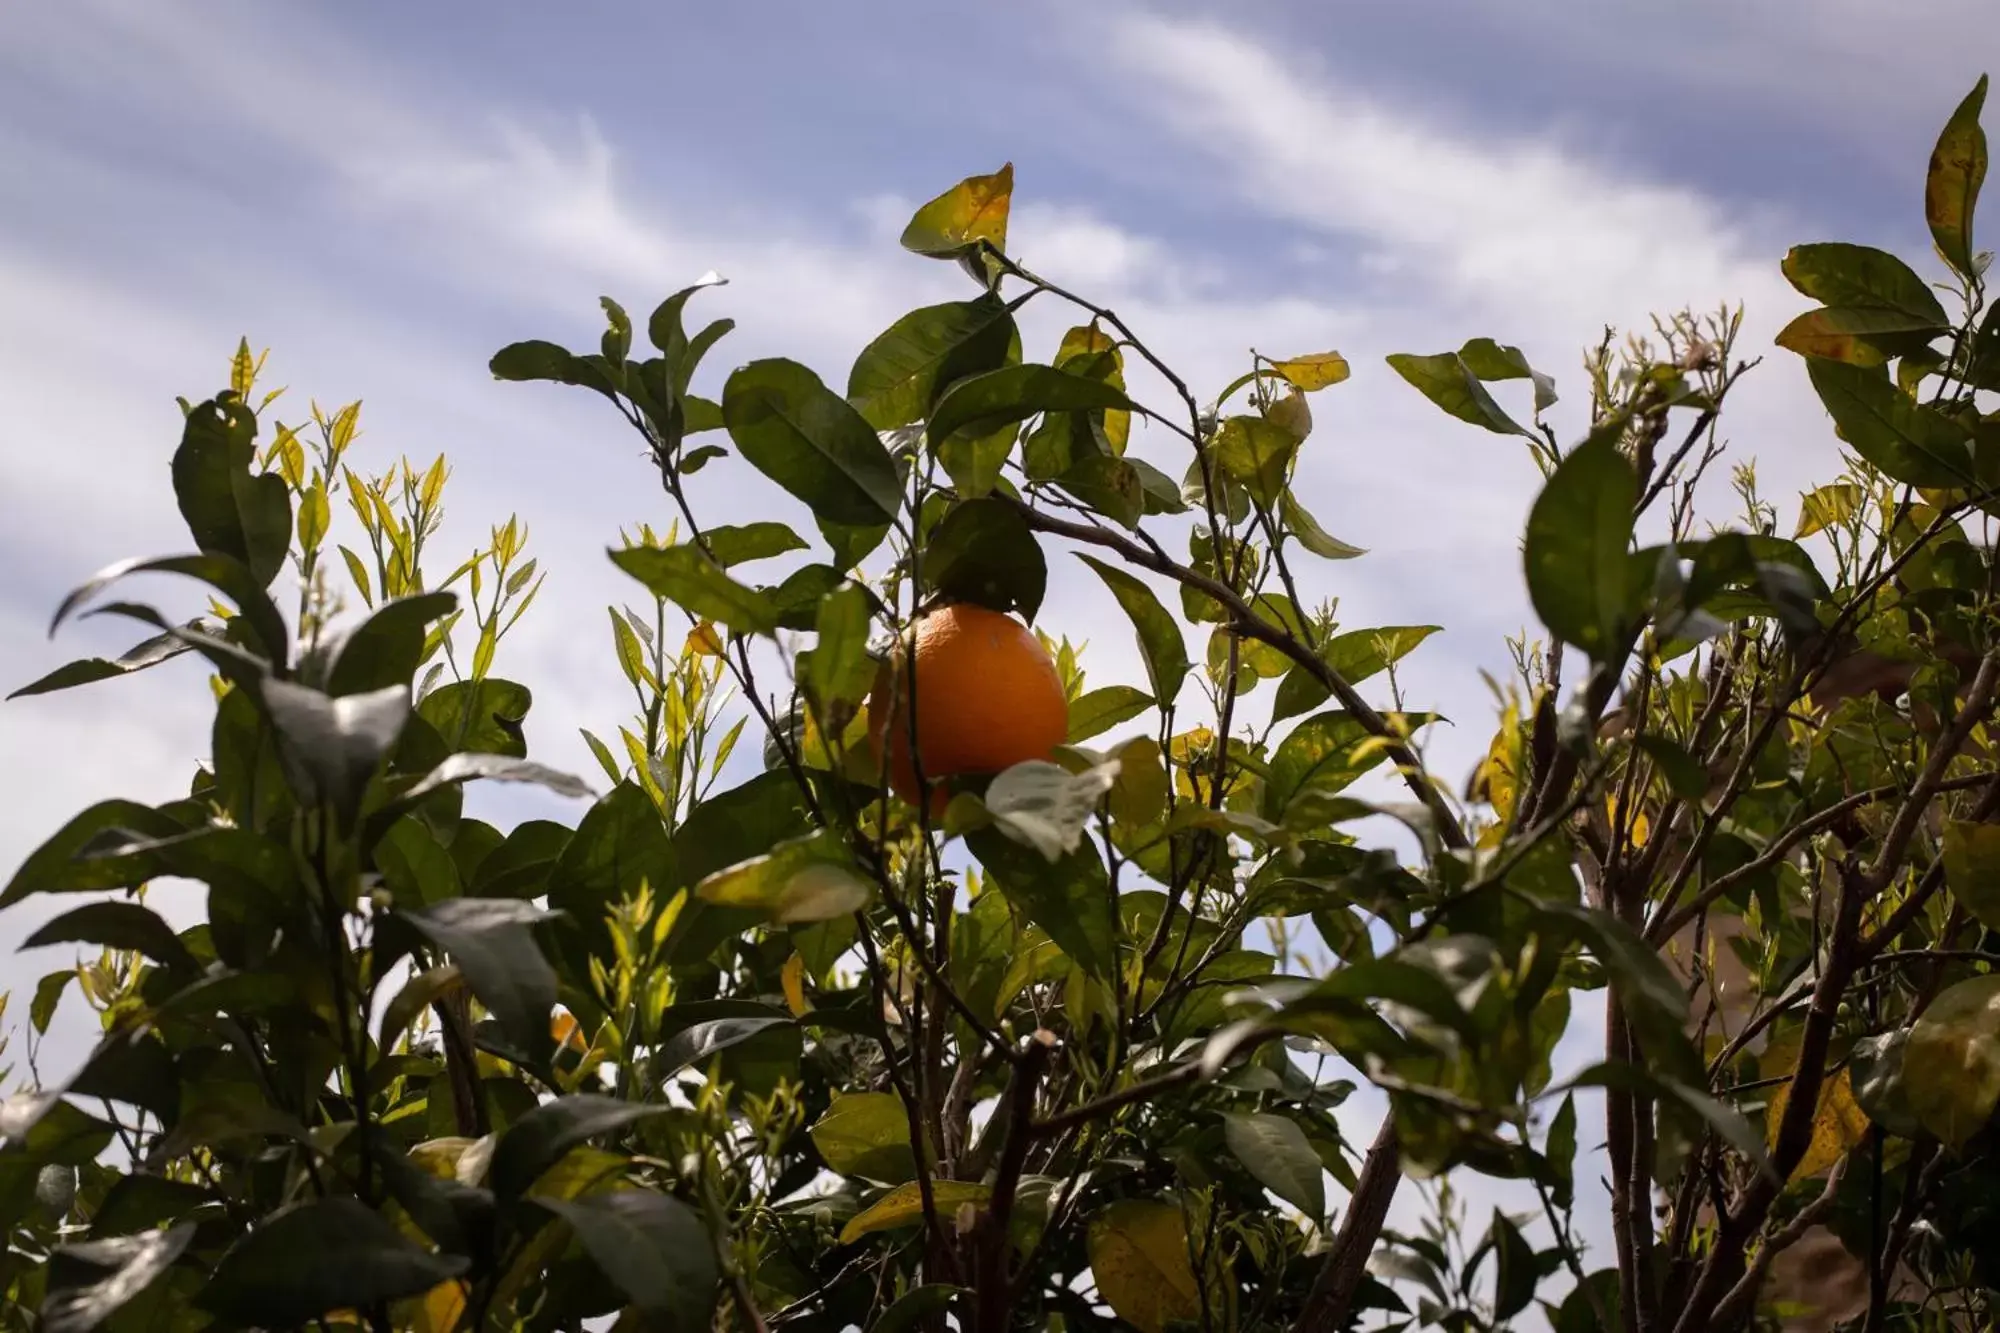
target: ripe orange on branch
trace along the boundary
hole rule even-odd
[[[913,704],[918,758],[935,815],[948,799],[940,779],[998,772],[1023,761],[1045,758],[1068,737],[1068,704],[1054,660],[1032,632],[1012,616],[970,603],[951,603],[924,613],[879,672],[868,705],[870,743],[895,792],[912,803],[918,796],[917,765],[910,754]]]

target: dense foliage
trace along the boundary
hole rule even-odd
[[[903,245],[965,269],[973,295],[908,313],[860,352],[842,392],[787,359],[740,366],[710,399],[690,387],[729,320],[687,330],[700,285],[661,302],[642,330],[610,299],[598,351],[517,342],[493,358],[497,378],[570,384],[602,396],[658,466],[668,515],[610,552],[644,594],[610,623],[637,715],[595,751],[603,793],[526,758],[529,687],[493,673],[503,640],[541,584],[515,520],[441,579],[434,571],[445,467],[356,471],[354,407],[284,427],[246,344],[224,392],[185,409],[172,483],[196,551],[110,566],[61,605],[143,622],[154,635],[120,659],[70,663],[20,693],[95,684],[192,654],[213,670],[213,745],[182,798],[93,805],[43,843],[0,894],[78,897],[30,939],[97,950],[27,995],[31,1042],[74,984],[104,1030],[85,1063],[0,1102],[1,1329],[570,1329],[615,1314],[620,1328],[1326,1330],[1350,1325],[1499,1329],[1542,1309],[1558,1329],[1716,1330],[1782,1314],[1764,1280],[1785,1248],[1824,1227],[1865,1272],[1857,1327],[1986,1326],[1999,1290],[2000,782],[1989,739],[2000,667],[1992,521],[2000,512],[2000,322],[1970,230],[1986,159],[1980,83],[1938,140],[1924,199],[1944,282],[1860,245],[1799,245],[1783,270],[1819,307],[1785,329],[1846,447],[1788,535],[1741,465],[1737,524],[1716,530],[1696,515],[1739,359],[1735,316],[1681,317],[1588,361],[1589,433],[1566,448],[1545,419],[1557,385],[1491,338],[1388,364],[1447,413],[1525,445],[1546,478],[1524,530],[1525,578],[1547,642],[1521,642],[1491,750],[1468,786],[1431,772],[1395,670],[1432,626],[1348,626],[1300,596],[1303,563],[1354,558],[1291,485],[1318,394],[1350,374],[1337,353],[1262,358],[1203,400],[1114,314],[1021,267],[1005,245],[1012,171],[968,179],[917,211]],[[880,781],[864,707],[884,647],[940,600],[1037,616],[1052,566],[1079,558],[1131,618],[1146,678],[1090,685],[1067,639],[1052,644],[1069,700],[1069,745],[914,807]],[[1383,1230],[1398,1182],[1458,1168],[1529,1182],[1539,1215],[1463,1219],[1446,1192],[1426,1234]],[[810,509],[818,531],[703,520],[700,471],[729,452]],[[533,782],[592,801],[574,826],[534,819],[505,831],[463,813],[467,781]],[[184,575],[216,595],[196,620],[102,598],[133,572]],[[1577,1237],[1578,1147],[1604,1143],[1615,1234],[1608,1254]],[[1606,1004],[1604,1060],[1555,1084],[1550,1056],[1579,1003]],[[1384,1088],[1394,1109],[1372,1144],[1342,1137],[1347,1072]],[[206,886],[205,921],[178,932],[145,903],[145,884],[170,877]],[[1077,312],[1048,361],[1028,361],[1014,316],[1029,301]],[[1601,1125],[1578,1123],[1583,1088],[1603,1089]],[[1143,364],[1162,400],[1132,397]]]

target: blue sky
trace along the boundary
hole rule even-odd
[[[178,420],[171,397],[212,393],[239,334],[273,350],[270,375],[293,392],[277,413],[364,398],[363,465],[450,451],[456,466],[448,547],[518,508],[551,581],[500,665],[539,691],[530,735],[546,759],[585,771],[576,726],[611,727],[625,711],[601,617],[623,591],[601,552],[621,524],[663,517],[658,493],[617,418],[582,394],[491,382],[486,357],[518,337],[594,340],[600,292],[640,310],[711,268],[733,281],[697,300],[741,326],[711,359],[717,373],[757,355],[795,355],[838,384],[857,349],[906,308],[963,293],[955,271],[899,253],[894,238],[912,205],[966,174],[1017,164],[1013,247],[1030,266],[1108,301],[1199,386],[1220,387],[1247,354],[1341,350],[1356,375],[1317,400],[1299,487],[1328,528],[1372,554],[1312,574],[1349,626],[1435,622],[1448,628],[1410,661],[1408,695],[1459,723],[1438,737],[1438,758],[1461,774],[1489,734],[1491,706],[1475,672],[1505,666],[1503,636],[1529,624],[1515,544],[1537,477],[1518,447],[1440,416],[1382,365],[1385,353],[1441,351],[1477,334],[1517,343],[1568,392],[1553,416],[1567,435],[1581,428],[1580,351],[1605,324],[1642,328],[1649,312],[1743,300],[1751,355],[1802,305],[1776,271],[1789,243],[1844,238],[1927,256],[1918,202],[1935,128],[1996,51],[1982,0],[1912,0],[1892,22],[1864,0],[1699,0],[1643,8],[1585,0],[1169,3],[549,5],[44,0],[9,5],[0,36],[0,561],[0,680],[12,687],[83,651],[122,649],[124,633],[88,625],[46,642],[46,615],[63,590],[110,560],[185,546],[165,478]],[[109,795],[164,799],[206,747],[199,674],[171,671],[0,708],[0,862],[10,867],[79,806]],[[1793,358],[1775,351],[1744,386],[1729,433],[1778,498],[1836,466],[1834,440]],[[1115,606],[1059,567],[1043,623],[1091,643],[1105,677],[1137,671]],[[701,478],[700,503],[721,516],[768,516],[770,491],[723,466]],[[25,982],[65,960],[43,950],[0,966]],[[1063,323],[1036,311],[1029,346],[1046,356]],[[1134,446],[1178,475],[1183,462],[1157,433]],[[34,909],[0,919],[0,951],[32,928]]]

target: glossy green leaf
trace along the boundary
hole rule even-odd
[[[496,1143],[486,1177],[492,1191],[503,1201],[517,1199],[571,1149],[591,1139],[614,1134],[647,1117],[664,1113],[668,1107],[634,1102],[603,1095],[583,1093],[564,1096],[535,1107],[510,1125]]]
[[[1835,360],[1863,367],[1878,367],[1909,348],[1921,345],[1932,332],[1931,326],[1917,321],[1903,312],[1873,308],[1827,307],[1806,312],[1793,319],[1775,338],[1777,345],[1804,356]]]
[[[66,595],[52,618],[49,633],[53,633],[83,605],[110,584],[136,573],[169,573],[200,580],[236,604],[242,624],[250,633],[249,649],[282,672],[289,660],[290,632],[275,605],[244,563],[227,554],[212,552],[198,555],[124,560],[102,569]],[[184,629],[178,637],[197,646],[202,640]]]
[[[1531,507],[1525,539],[1526,576],[1531,600],[1538,615],[1557,638],[1601,659],[1612,652],[1633,624],[1638,611],[1638,593],[1628,556],[1640,486],[1632,463],[1618,449],[1614,434],[1594,434],[1562,460]]]
[[[602,358],[582,358],[553,343],[542,340],[529,340],[505,346],[490,359],[489,369],[496,379],[507,381],[547,381],[589,388],[615,400],[617,390],[600,364]]]
[[[1939,253],[1961,276],[1973,278],[1973,221],[1977,199],[1988,166],[1987,143],[1979,121],[1989,80],[1984,74],[1948,120],[1931,154],[1925,188],[1925,215]]]
[[[993,370],[1019,358],[1020,336],[1006,304],[990,295],[975,301],[947,303],[918,309],[903,316],[864,349],[851,369],[846,396],[874,429],[887,430],[924,420],[940,392],[960,378]]]
[[[877,664],[868,652],[873,622],[868,591],[856,584],[846,584],[827,594],[820,603],[815,619],[816,643],[802,658],[801,682],[821,709],[827,712],[858,704],[866,695],[876,676]]]
[[[1006,897],[1030,922],[1040,927],[1071,960],[1099,979],[1111,976],[1116,963],[1117,923],[1109,901],[1107,872],[1095,846],[1087,841],[1052,863],[1039,852],[990,827],[967,834],[967,845]]]
[[[459,600],[454,593],[439,591],[392,599],[374,609],[367,619],[339,639],[334,648],[325,681],[325,692],[336,697],[364,693],[410,683],[422,659],[428,626],[455,611]]]
[[[1155,705],[1152,696],[1132,686],[1113,685],[1086,692],[1070,703],[1068,743],[1075,744],[1089,739],[1138,716]]]
[[[733,372],[725,385],[722,408],[727,430],[744,457],[825,521],[863,527],[890,522],[902,506],[902,484],[895,465],[872,426],[852,405],[828,388],[806,367],[781,358],[753,362]]]
[[[292,538],[292,516],[289,490],[283,478],[275,473],[253,474],[257,418],[248,406],[240,402],[220,399],[199,404],[186,417],[181,443],[172,459],[172,477],[179,508],[199,549],[206,554],[222,554],[242,563],[260,587],[268,586],[284,565]]]
[[[1496,1257],[1494,1316],[1499,1322],[1510,1319],[1525,1309],[1533,1299],[1541,1276],[1535,1253],[1512,1221],[1495,1208],[1487,1235]]]
[[[1967,431],[1956,421],[1911,399],[1880,373],[1837,361],[1818,359],[1808,362],[1808,373],[1842,440],[1893,480],[1920,487],[1954,487],[1977,483]]]
[[[1474,338],[1462,346],[1458,354],[1466,366],[1480,381],[1491,382],[1526,378],[1532,382],[1534,393],[1534,409],[1539,414],[1558,401],[1552,378],[1533,369],[1522,350],[1516,346],[1500,344],[1490,338]]]
[[[1078,556],[1101,577],[1134,625],[1155,701],[1171,705],[1192,666],[1180,624],[1165,608],[1150,587],[1129,572],[1087,555]]]
[[[1100,454],[1079,459],[1056,479],[1056,485],[1087,508],[1130,530],[1136,531],[1140,519],[1147,510],[1148,500],[1144,479],[1133,461]]]
[[[1325,559],[1351,559],[1366,554],[1366,550],[1335,538],[1322,527],[1318,521],[1288,489],[1281,496],[1280,509],[1286,531],[1310,552]]]
[[[612,561],[655,593],[697,616],[745,633],[771,634],[778,626],[778,611],[770,596],[737,582],[697,546],[686,544],[667,547],[636,546],[610,551]]]
[[[453,752],[489,753],[524,759],[527,749],[522,725],[533,703],[530,689],[516,682],[489,677],[443,685],[425,695],[416,708],[420,717],[430,724]]]
[[[662,1046],[656,1059],[655,1072],[657,1077],[667,1078],[780,1027],[791,1027],[791,1021],[781,1015],[722,1018],[693,1024],[676,1034]]]
[[[1332,637],[1321,648],[1318,655],[1334,673],[1352,685],[1361,683],[1407,655],[1431,635],[1439,631],[1438,626],[1397,626],[1351,630]],[[1273,721],[1305,713],[1325,702],[1331,693],[1318,677],[1301,666],[1293,665],[1280,682],[1272,712]]]
[[[711,1326],[719,1279],[713,1244],[698,1214],[679,1199],[645,1190],[623,1189],[570,1201],[538,1196],[534,1201],[565,1221],[595,1265],[648,1321],[647,1325],[678,1333],[705,1333]]]
[[[1428,356],[1393,354],[1387,358],[1388,364],[1436,405],[1454,417],[1497,433],[1523,435],[1530,434],[1504,412],[1458,353],[1447,352]]]
[[[86,1271],[92,1280],[74,1285],[52,1286],[39,1314],[42,1333],[88,1333],[139,1297],[181,1257],[196,1233],[195,1223],[184,1222],[169,1228],[68,1244],[56,1252],[51,1265]]]
[[[168,632],[150,637],[115,659],[91,658],[70,662],[7,695],[9,700],[59,691],[126,675],[152,667],[189,651],[191,646],[183,639]],[[213,631],[212,622],[196,619],[186,623],[182,628],[192,631]]]
[[[966,377],[949,386],[932,411],[926,433],[933,446],[956,434],[982,438],[1035,415],[1048,412],[1135,408],[1122,390],[1102,380],[1079,375],[1045,365],[1020,364]]]
[[[865,907],[873,899],[874,881],[862,875],[844,841],[830,832],[823,831],[780,844],[765,854],[715,872],[698,882],[694,891],[703,901],[722,906],[756,911],[775,924],[806,923],[844,917]]]
[[[1224,1117],[1224,1137],[1231,1152],[1260,1184],[1299,1209],[1306,1217],[1318,1223],[1325,1216],[1325,1196],[1322,1163],[1300,1126],[1287,1116],[1272,1114],[1229,1114]]]
[[[466,1271],[466,1258],[435,1254],[418,1247],[377,1211],[350,1196],[331,1196],[300,1204],[245,1235],[222,1256],[198,1300],[211,1314],[240,1326],[287,1327],[300,1325],[336,1309],[363,1309],[380,1302],[417,1295]]]
[[[22,942],[21,948],[44,947],[60,943],[77,942],[139,953],[162,965],[191,974],[200,969],[180,938],[157,913],[135,901],[98,901],[67,912],[41,925]]]
[[[715,562],[725,568],[740,564],[774,557],[807,548],[807,543],[785,524],[771,521],[763,521],[740,525],[721,525],[706,529],[701,541]]]
[[[996,499],[972,499],[954,504],[932,531],[922,554],[920,571],[924,588],[954,601],[968,601],[1000,611],[1017,611],[1031,623],[1042,604],[1047,578],[1046,561],[1040,545],[1013,503]]]
[[[296,795],[305,803],[328,801],[345,821],[357,812],[364,789],[395,745],[412,710],[408,685],[396,685],[365,693],[334,698],[311,688],[267,677],[261,684],[262,698],[280,740],[280,751]]]
[[[551,1048],[550,1017],[557,999],[557,978],[530,929],[550,915],[527,901],[509,899],[452,898],[400,915],[456,962],[472,992],[500,1024],[515,1047],[539,1058]]]

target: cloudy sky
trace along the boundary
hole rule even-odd
[[[1382,365],[1386,353],[1443,351],[1479,334],[1518,344],[1569,393],[1552,415],[1566,435],[1581,426],[1580,352],[1607,325],[1642,328],[1651,312],[1744,301],[1750,354],[1802,305],[1776,269],[1789,243],[1847,238],[1925,257],[1920,181],[1935,128],[1977,75],[1982,0],[1919,0],[1894,24],[1860,0],[1633,8],[1581,0],[1055,4],[822,3],[518,6],[229,0],[18,0],[0,25],[0,682],[11,689],[75,655],[123,649],[131,635],[99,624],[43,633],[60,593],[111,559],[185,548],[166,475],[179,424],[172,396],[213,393],[239,334],[272,349],[269,382],[292,386],[277,415],[363,398],[363,467],[448,451],[455,462],[448,547],[518,509],[551,579],[500,665],[538,691],[530,739],[545,760],[587,770],[577,726],[609,730],[625,711],[601,609],[624,594],[602,551],[620,526],[666,516],[634,441],[594,396],[489,379],[490,352],[519,337],[594,342],[601,293],[640,311],[710,268],[732,279],[699,305],[740,325],[711,360],[712,374],[759,355],[794,355],[839,385],[856,350],[905,309],[966,293],[956,270],[900,253],[894,238],[912,206],[964,175],[1017,165],[1012,247],[1029,266],[1110,303],[1197,386],[1220,387],[1248,355],[1340,349],[1356,373],[1319,399],[1298,487],[1326,526],[1371,555],[1312,573],[1347,625],[1440,623],[1404,677],[1411,701],[1454,718],[1436,753],[1461,774],[1491,728],[1477,669],[1505,666],[1504,637],[1529,623],[1515,545],[1537,475],[1517,445],[1442,417]],[[174,795],[207,745],[200,672],[174,670],[0,707],[0,866],[9,867],[89,800]],[[1776,351],[1743,387],[1729,434],[1778,496],[1834,464],[1835,442],[1794,358]],[[1109,599],[1058,567],[1043,625],[1089,641],[1104,678],[1132,672],[1136,659]],[[721,466],[701,477],[697,503],[719,516],[769,516],[772,492]],[[68,955],[10,951],[44,913],[31,907],[0,920],[0,976],[23,989]],[[1031,354],[1048,355],[1063,323],[1042,312],[1028,322]],[[1158,431],[1134,446],[1178,476],[1185,462]]]

